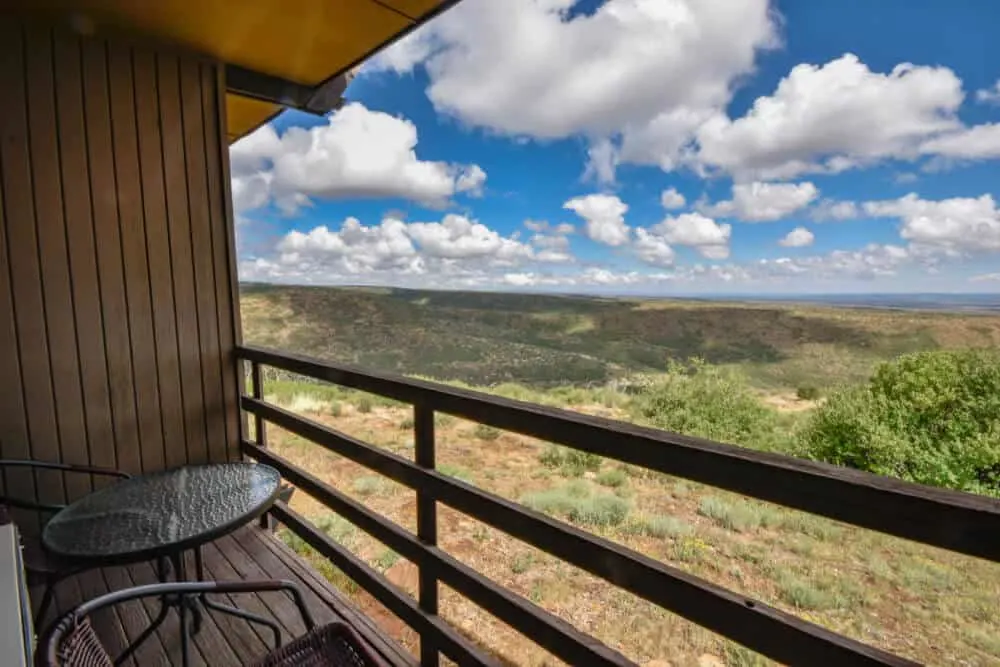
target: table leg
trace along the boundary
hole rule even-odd
[[[281,636],[279,627],[273,620],[235,607],[218,603],[208,598],[207,594],[200,594],[199,598],[202,605],[212,611],[229,615],[251,622],[255,622],[268,628],[273,635],[275,649],[281,646]],[[200,547],[194,550],[195,556],[196,576],[199,581],[204,581],[204,567]]]

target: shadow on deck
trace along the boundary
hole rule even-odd
[[[347,622],[386,660],[392,665],[416,665],[416,659],[383,633],[349,601],[292,551],[267,531],[253,525],[202,547],[207,579],[220,580],[265,579],[287,579],[298,583],[311,613],[319,625],[339,620]],[[224,667],[246,665],[266,654],[270,646],[267,630],[229,616],[207,612],[200,632],[191,643],[191,664]],[[56,588],[56,604],[60,614],[85,601],[110,591],[157,582],[152,563],[146,562],[138,565],[91,570],[61,582]],[[152,621],[159,609],[158,600],[150,599],[143,601],[132,601],[96,613],[92,619],[99,636],[112,655],[116,655]],[[219,596],[219,601],[275,619],[281,628],[284,643],[305,633],[303,621],[290,597],[280,592]],[[180,664],[179,621],[176,610],[172,610],[166,622],[125,664],[147,666]],[[41,599],[41,590],[31,589],[33,604]],[[50,623],[56,616],[50,611],[45,623]],[[193,557],[189,554],[189,571],[193,572]]]

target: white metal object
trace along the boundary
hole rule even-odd
[[[19,667],[28,667],[33,664],[34,634],[31,617],[31,613],[18,533],[15,524],[0,525],[0,653],[4,666]]]

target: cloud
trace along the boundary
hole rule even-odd
[[[770,11],[768,0],[610,0],[592,12],[573,12],[577,0],[467,0],[377,56],[365,67],[366,72],[391,71],[403,74],[422,64],[430,80],[426,93],[436,109],[469,125],[512,136],[551,139],[582,135],[591,141],[589,173],[608,183],[614,178],[614,168],[620,161],[659,164],[676,160],[696,125],[726,107],[738,79],[752,72],[757,51],[777,46],[778,17]]]
[[[786,247],[803,247],[812,245],[815,238],[813,233],[804,227],[796,227],[779,241],[779,245]]]
[[[996,273],[982,274],[974,276],[969,279],[970,282],[1000,282],[1000,272]]]
[[[292,230],[277,244],[280,265],[307,267],[326,264],[335,266],[344,273],[351,274],[393,270],[405,273],[422,273],[425,267],[407,233],[406,224],[396,219],[385,219],[380,225],[367,227],[354,217],[345,220],[340,231],[332,231],[324,224],[305,233]]]
[[[587,236],[594,241],[611,246],[621,246],[628,242],[630,234],[630,227],[625,223],[624,216],[629,207],[616,196],[604,194],[592,194],[587,196],[573,198],[564,203],[563,208],[573,211],[585,220],[584,230]]]
[[[919,148],[922,153],[960,160],[991,159],[1000,157],[1000,123],[990,123],[971,127],[955,132],[948,133],[924,142]]]
[[[632,247],[635,254],[641,261],[654,266],[672,266],[675,260],[676,253],[665,238],[659,234],[651,232],[643,228],[637,228],[635,240]]]
[[[292,127],[279,137],[271,125],[266,125],[233,146],[230,152],[233,178],[234,203],[238,212],[260,207],[270,201],[286,212],[293,213],[312,198],[404,198],[434,207],[444,207],[457,192],[475,196],[481,194],[487,175],[480,166],[420,160],[416,152],[418,138],[416,126],[408,120],[368,109],[360,103],[351,103],[329,116],[327,124],[308,129]]]
[[[456,281],[484,280],[515,269],[569,264],[576,261],[565,233],[568,226],[559,226],[547,234],[536,234],[529,243],[522,242],[515,235],[505,236],[477,221],[462,215],[446,214],[440,221],[422,222],[406,222],[388,215],[378,224],[366,226],[356,218],[348,217],[337,230],[322,224],[308,231],[291,230],[278,241],[269,255],[245,259],[240,266],[242,279],[326,284],[347,283],[422,285],[444,287]]]
[[[775,221],[805,207],[818,196],[819,191],[812,182],[792,183],[774,183],[755,182],[734,184],[732,188],[733,199],[712,204],[699,204],[698,209],[707,215],[722,217],[735,217],[741,220],[752,222]]]
[[[811,219],[818,222],[851,220],[859,217],[861,212],[856,202],[844,200],[840,201],[828,199],[823,199],[813,206],[809,212]]]
[[[992,87],[976,90],[976,100],[980,102],[992,104],[1000,104],[1000,79],[991,86]]]
[[[953,198],[941,200],[924,200],[913,192],[899,199],[867,202],[862,207],[869,216],[898,218],[901,222],[900,235],[911,244],[928,250],[949,253],[970,253],[990,251],[1000,251],[1000,212],[992,196],[988,194],[975,198]]]
[[[467,167],[463,168],[456,181],[455,188],[456,192],[464,192],[472,196],[481,196],[483,184],[485,183],[487,176],[486,172],[478,165],[473,164]]]
[[[888,158],[914,159],[920,142],[962,126],[955,115],[963,99],[961,81],[949,68],[899,64],[886,74],[873,72],[853,54],[847,54],[822,66],[803,64],[795,66],[771,95],[758,98],[746,115],[733,121],[719,114],[698,128],[698,163],[746,178],[792,178],[808,172],[837,172]]]
[[[551,228],[547,224],[539,231],[547,231],[552,233],[536,233],[531,237],[530,242],[535,251],[534,257],[538,261],[552,263],[565,263],[574,262],[576,258],[572,254],[570,250],[570,242],[567,234],[574,232],[573,226],[564,223]]]
[[[406,233],[417,243],[424,254],[430,257],[452,259],[486,258],[498,263],[512,263],[532,257],[533,253],[529,246],[514,239],[501,237],[498,233],[482,224],[460,215],[448,214],[439,222],[416,222],[406,225]]]
[[[539,220],[525,219],[524,226],[529,230],[537,233],[550,232],[561,235],[573,234],[576,231],[574,225],[567,223],[560,223],[556,225],[550,225],[546,220]]]
[[[686,203],[686,200],[683,194],[679,193],[675,188],[672,187],[663,191],[661,195],[661,204],[666,209],[679,209],[684,207]]]
[[[703,256],[710,259],[726,259],[729,255],[729,244],[732,230],[731,225],[717,223],[713,220],[698,213],[687,213],[674,217],[668,217],[650,229],[653,233],[660,236],[668,243],[695,248]]]

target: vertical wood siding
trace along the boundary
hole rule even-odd
[[[137,474],[185,464],[228,460],[238,456],[239,421],[234,347],[239,338],[232,268],[234,262],[219,68],[212,62],[101,39],[88,39],[5,20],[0,22],[0,291],[0,458],[28,458],[115,467]],[[10,493],[58,503],[90,491],[92,480],[52,474],[8,475],[1,481]]]

